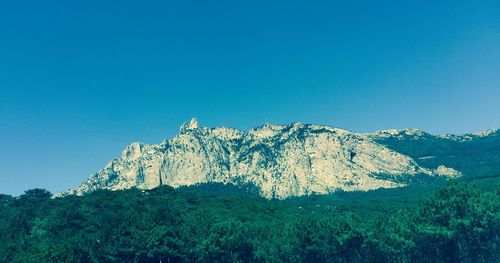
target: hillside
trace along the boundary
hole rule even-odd
[[[392,130],[384,131],[368,134],[367,137],[393,150],[410,157],[414,160],[421,166],[431,169],[436,169],[441,164],[459,171],[464,175],[464,180],[474,180],[491,177],[500,177],[500,130],[496,129],[491,129],[486,131],[462,135],[434,135],[415,129],[408,129],[404,130]]]

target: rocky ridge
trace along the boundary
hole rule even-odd
[[[328,126],[294,123],[287,125],[275,125],[267,124],[246,132],[224,127],[214,128],[203,127],[194,119],[182,125],[178,135],[159,144],[131,143],[119,157],[113,160],[76,189],[69,190],[64,194],[74,194],[81,195],[100,189],[120,190],[135,187],[142,189],[150,189],[163,185],[175,187],[209,183],[251,184],[258,188],[261,195],[267,198],[282,198],[314,194],[325,194],[339,190],[350,191],[400,187],[416,181],[417,178],[438,176],[453,177],[460,176],[459,172],[447,167],[441,166],[434,170],[421,167],[411,158],[384,147],[371,139],[374,135],[358,134],[345,130]],[[396,129],[379,134],[399,134]],[[420,135],[418,130],[413,129],[407,131],[414,135]]]

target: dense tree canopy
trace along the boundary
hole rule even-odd
[[[69,196],[62,198],[50,198],[50,193],[41,189],[28,190],[21,197],[0,196],[0,262],[247,262],[470,262],[496,262],[500,260],[500,187],[493,191],[483,193],[468,184],[450,184],[415,206],[403,206],[384,209],[382,202],[379,212],[363,211],[363,205],[346,209],[333,200],[313,203],[311,198],[306,202],[269,200],[248,196],[220,196],[192,191],[181,191],[166,187],[148,191],[133,190],[117,191],[99,191],[83,197]]]

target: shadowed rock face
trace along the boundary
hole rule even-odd
[[[150,189],[162,185],[169,185],[174,187],[194,185],[202,183],[214,183],[253,184],[259,189],[262,196],[269,198],[282,198],[312,194],[324,194],[340,189],[347,191],[397,187],[405,185],[409,177],[420,176],[442,176],[453,177],[458,175],[457,171],[444,167],[434,170],[428,170],[417,165],[415,161],[408,157],[391,150],[373,141],[369,137],[333,127],[295,123],[288,125],[264,125],[246,132],[228,128],[211,128],[201,127],[196,119],[182,126],[178,135],[157,145],[134,143],[127,147],[121,155],[92,176],[82,185],[66,194],[82,194],[99,189],[109,189],[114,190],[131,188]]]

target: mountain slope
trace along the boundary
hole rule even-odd
[[[282,198],[312,194],[325,194],[341,189],[347,191],[400,187],[424,178],[435,176],[455,177],[460,173],[444,166],[438,166],[433,170],[421,167],[412,159],[373,141],[369,137],[333,127],[295,123],[288,125],[264,125],[246,132],[228,128],[202,128],[194,118],[190,123],[183,125],[178,135],[157,145],[134,143],[127,147],[122,154],[76,189],[66,192],[70,194],[83,194],[99,189],[125,189],[135,187],[143,189],[150,189],[162,185],[169,185],[175,187],[194,185],[204,183],[231,183],[236,185],[247,184],[256,186],[262,196],[269,198]]]
[[[434,169],[440,165],[444,165],[463,172],[464,178],[474,178],[500,176],[500,130],[494,129],[463,135],[434,135],[415,129],[407,129],[403,130],[392,130],[380,131],[364,135],[368,138],[375,141],[393,150],[406,155],[412,158],[421,166]]]

